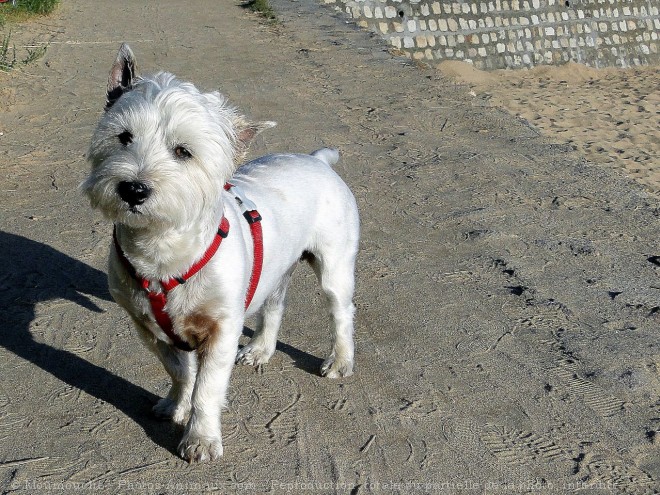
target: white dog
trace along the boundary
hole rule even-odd
[[[220,93],[205,93],[165,72],[138,78],[131,48],[123,44],[110,73],[106,111],[93,136],[89,153],[92,171],[81,187],[93,205],[116,225],[109,265],[109,285],[112,296],[130,315],[144,343],[158,356],[172,379],[171,392],[153,408],[156,414],[186,426],[178,450],[187,461],[210,461],[222,455],[220,416],[234,362],[256,365],[267,363],[275,350],[287,285],[300,259],[309,261],[320,281],[332,318],[333,340],[331,353],[322,365],[321,374],[332,378],[352,375],[353,367],[354,266],[358,248],[359,222],[356,203],[352,193],[331,167],[339,158],[336,150],[322,149],[309,155],[283,154],[266,156],[237,168],[251,138],[274,123],[251,124],[228,105]],[[245,318],[257,314],[257,326],[250,342],[237,353]]]

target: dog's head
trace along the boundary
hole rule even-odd
[[[224,183],[230,178],[246,152],[248,144],[261,130],[276,125],[271,122],[251,123],[226,102],[225,98],[217,92],[202,93],[192,84],[180,81],[171,74],[164,72],[142,77],[137,76],[135,59],[128,45],[123,44],[111,69],[108,83],[106,111],[95,130],[88,155],[92,171],[81,186],[91,203],[113,221],[133,227],[143,227],[161,224],[166,228],[187,225],[214,211]]]

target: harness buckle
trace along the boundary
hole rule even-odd
[[[262,220],[262,218],[258,211],[255,209],[256,210],[245,211],[244,210],[243,215],[246,220],[250,225],[260,221]]]

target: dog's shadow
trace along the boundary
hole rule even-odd
[[[35,341],[30,331],[30,325],[35,316],[35,306],[39,303],[55,300],[68,300],[92,312],[103,312],[89,296],[110,302],[106,274],[46,245],[15,234],[0,231],[0,251],[3,261],[0,265],[0,317],[4,327],[0,331],[0,345],[17,356],[37,366],[63,382],[115,407],[138,424],[152,440],[175,455],[180,433],[180,428],[168,422],[158,420],[151,414],[151,407],[159,399],[156,395],[98,365],[92,363],[69,351]],[[288,345],[279,343],[277,349],[291,356],[296,367],[311,373],[318,373],[322,360]],[[251,336],[252,330],[246,327],[243,334]]]
[[[276,346],[276,350],[288,355],[293,361],[294,367],[309,373],[312,374],[318,375],[324,360],[290,345],[282,342],[278,340]],[[243,335],[250,338],[254,335],[254,331],[248,327],[243,327]]]
[[[142,427],[146,433],[153,441],[175,454],[180,434],[174,434],[175,427],[169,423],[157,420],[151,413],[151,406],[158,400],[155,395],[98,365],[94,364],[71,352],[35,341],[30,331],[30,325],[34,318],[36,304],[52,300],[69,300],[93,312],[102,311],[89,296],[104,300],[111,300],[108,290],[106,274],[41,243],[16,235],[0,231],[0,249],[3,261],[0,267],[0,315],[3,325],[0,335],[0,345],[17,356],[37,366],[63,382],[115,407]]]

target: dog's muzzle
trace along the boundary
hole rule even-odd
[[[117,192],[121,199],[132,207],[140,205],[144,203],[150,195],[152,191],[147,185],[141,182],[135,181],[130,182],[126,181],[121,181],[117,187]]]

